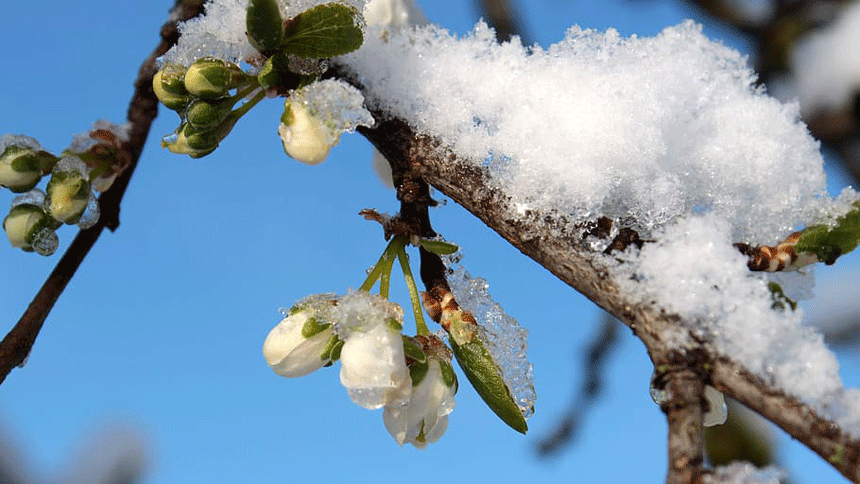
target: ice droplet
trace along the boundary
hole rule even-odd
[[[43,256],[48,256],[54,253],[58,246],[58,237],[55,231],[47,227],[45,227],[35,234],[35,235],[31,245],[34,251]]]
[[[18,196],[14,197],[11,203],[11,207],[23,204],[30,204],[42,207],[46,196],[45,192],[40,189],[34,189],[29,191]]]
[[[97,223],[100,216],[100,209],[98,200],[93,192],[91,191],[88,199],[86,208],[77,223],[77,226],[81,229],[87,229],[92,227]]]
[[[502,307],[492,299],[488,292],[489,285],[483,278],[474,278],[460,266],[452,268],[462,257],[461,251],[445,258],[449,268],[448,281],[460,306],[473,314],[480,327],[480,338],[499,366],[504,380],[524,417],[528,418],[533,414],[536,395],[534,388],[533,365],[527,360],[527,330],[521,327],[514,318],[506,314]]]

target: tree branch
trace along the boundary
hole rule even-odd
[[[600,261],[602,256],[594,253],[573,234],[557,235],[565,217],[557,213],[527,213],[525,217],[513,215],[508,197],[493,184],[487,172],[459,159],[433,138],[415,133],[403,120],[387,119],[383,113],[375,112],[374,119],[381,120],[374,129],[359,129],[387,159],[402,160],[415,173],[477,217],[526,255],[623,322],[643,341],[655,366],[677,360],[677,347],[670,347],[666,334],[675,335],[670,339],[686,338],[690,349],[706,350],[704,342],[698,341],[681,323],[680,318],[655,306],[627,301]],[[860,483],[860,441],[851,437],[836,424],[817,414],[815,410],[774,388],[726,355],[709,353],[696,364],[706,363],[711,370],[710,374],[699,374],[699,381],[710,378],[709,383],[778,425],[824,458],[851,481]],[[670,415],[670,425],[678,428],[679,439],[701,416],[695,416],[694,405],[685,405],[675,421]],[[698,384],[682,373],[675,391],[689,399],[701,394]],[[678,448],[701,448],[700,443],[694,444],[695,436],[687,437],[689,444]],[[695,452],[683,451],[692,465],[697,465]]]
[[[177,0],[169,19],[161,28],[161,41],[141,66],[127,115],[130,125],[129,140],[122,147],[131,160],[130,165],[99,198],[101,213],[98,223],[90,229],[80,231],[16,324],[0,343],[0,384],[4,381],[13,368],[24,363],[48,315],[69,282],[105,228],[113,231],[118,228],[120,204],[143,149],[153,120],[157,116],[158,101],[152,90],[152,78],[156,71],[156,60],[175,44],[179,36],[177,24],[202,13],[204,0]]]

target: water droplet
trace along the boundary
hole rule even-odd
[[[662,373],[657,373],[656,368],[651,377],[649,388],[649,393],[652,399],[657,405],[661,405],[668,401],[671,397],[670,393],[665,389],[662,383]]]
[[[100,209],[98,200],[93,192],[90,192],[86,207],[83,213],[77,223],[77,226],[82,229],[87,229],[93,227],[97,222],[100,216]]]
[[[45,227],[35,234],[35,235],[31,245],[34,251],[43,256],[48,256],[54,253],[58,246],[58,237],[55,231],[47,227]]]
[[[34,189],[22,194],[14,197],[11,203],[11,207],[23,204],[30,204],[35,205],[40,207],[43,205],[45,198],[45,192],[39,189]]]

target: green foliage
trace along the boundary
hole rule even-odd
[[[300,14],[286,22],[283,42],[279,50],[282,52],[308,58],[328,58],[345,54],[359,48],[363,42],[363,33],[358,22],[361,14],[355,9],[341,4],[329,3],[314,7]]]
[[[495,362],[492,356],[481,341],[477,338],[463,344],[458,344],[453,337],[449,339],[454,354],[461,368],[472,385],[487,405],[499,418],[516,431],[525,434],[528,429],[526,421],[503,378],[499,367]]]
[[[838,219],[835,226],[819,225],[813,226],[804,230],[795,247],[797,253],[806,252],[816,254],[818,260],[828,265],[833,264],[838,257],[855,249],[860,241],[860,202],[854,202],[854,209]]]
[[[283,20],[280,15],[278,4],[276,0],[250,0],[248,4],[246,16],[246,32],[249,41],[254,48],[262,52],[264,52],[276,49],[280,46],[284,35],[284,29]]]

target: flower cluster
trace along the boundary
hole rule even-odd
[[[153,78],[153,89],[160,102],[180,115],[180,124],[172,134],[163,138],[162,145],[173,152],[199,158],[212,153],[232,129],[238,120],[266,96],[286,96],[285,108],[278,129],[286,153],[298,161],[310,164],[322,163],[343,132],[352,131],[358,126],[370,126],[374,122],[368,111],[362,107],[364,100],[359,91],[343,82],[335,80],[320,80],[320,76],[328,69],[328,59],[357,49],[363,42],[361,14],[355,7],[333,2],[316,5],[291,18],[283,19],[277,0],[253,0],[247,4],[243,42],[249,43],[247,57],[226,59],[215,57],[200,57],[190,61],[184,56],[168,53],[166,62]],[[244,71],[239,64],[248,64]]]
[[[93,227],[100,216],[96,193],[108,189],[116,178],[130,163],[129,155],[120,147],[127,139],[126,128],[99,120],[90,132],[75,137],[69,147],[57,156],[43,149],[36,139],[21,135],[3,135],[0,139],[0,185],[19,195],[13,199],[9,213],[2,222],[11,246],[43,255],[52,255],[58,244],[57,229],[64,224],[75,225],[83,229]],[[46,174],[50,177],[44,190],[35,187]]]
[[[403,310],[399,305],[365,291],[356,291],[344,296],[325,294],[311,296],[301,301],[286,313],[286,317],[270,332],[263,345],[263,354],[273,371],[282,376],[295,377],[306,375],[337,360],[341,361],[340,380],[353,402],[367,409],[384,408],[384,424],[399,445],[408,442],[420,448],[439,439],[447,427],[447,416],[455,406],[454,395],[457,389],[457,380],[450,363],[451,356],[443,342],[434,336],[407,337],[402,334]]]

